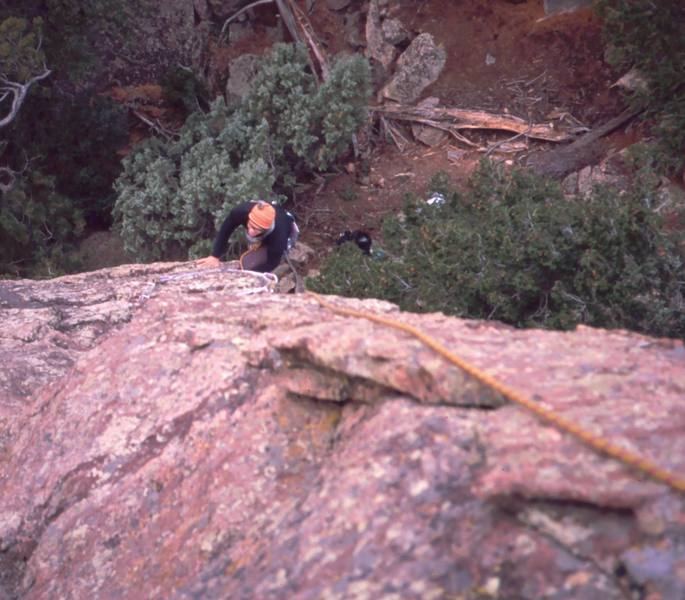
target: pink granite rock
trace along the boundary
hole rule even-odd
[[[306,295],[270,294],[264,281],[241,272],[193,272],[191,264],[128,266],[43,282],[0,282],[3,327],[0,429],[0,598],[410,598],[603,599],[642,597],[682,600],[685,596],[685,497],[593,452],[497,396],[405,334],[361,319],[333,315]],[[332,298],[335,303],[393,317],[423,329],[468,361],[559,413],[681,475],[685,474],[685,350],[680,342],[586,328],[571,332],[518,331],[496,323],[402,313],[386,302]]]

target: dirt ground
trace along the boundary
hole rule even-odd
[[[412,33],[429,32],[447,51],[446,65],[439,79],[423,93],[422,97],[438,97],[441,106],[484,110],[496,113],[509,113],[534,122],[546,122],[555,114],[566,113],[587,127],[599,125],[620,112],[622,105],[618,91],[610,86],[617,78],[604,61],[600,22],[589,8],[545,18],[542,0],[531,0],[515,3],[505,0],[412,0],[389,3],[394,7],[389,16],[399,18]],[[453,139],[433,148],[417,143],[402,152],[392,143],[376,138],[372,142],[369,180],[359,176],[359,165],[350,162],[345,168],[327,178],[324,186],[317,185],[295,200],[293,208],[303,224],[302,240],[315,248],[319,257],[333,246],[339,234],[346,229],[363,229],[376,237],[383,216],[401,208],[406,192],[425,194],[427,183],[436,172],[445,171],[457,186],[461,185],[477,165],[483,154]],[[344,14],[330,11],[323,0],[316,0],[310,15],[312,25],[330,54],[346,49],[342,29]],[[505,132],[475,132],[467,136],[480,145],[512,137]],[[517,154],[491,154],[494,159],[518,162],[526,155],[525,151]],[[614,138],[617,149],[629,142],[632,136],[618,133]],[[537,141],[535,149],[545,147]]]

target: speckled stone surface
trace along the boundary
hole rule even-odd
[[[196,277],[190,263],[122,267],[42,282],[0,282],[2,377],[0,381],[0,598],[341,598],[560,599],[685,598],[685,497],[596,454],[482,387],[411,337],[368,321],[333,315],[308,296],[272,294],[247,273],[208,272]],[[677,473],[685,474],[685,350],[680,342],[586,328],[571,332],[518,331],[496,323],[402,313],[386,302],[330,298],[335,303],[393,317],[423,329],[466,360],[541,403]]]

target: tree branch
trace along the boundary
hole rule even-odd
[[[584,167],[598,162],[604,151],[600,142],[600,138],[610,133],[637,115],[644,110],[644,105],[636,108],[629,108],[603,125],[585,134],[570,144],[549,152],[538,152],[528,157],[525,165],[539,175],[554,179],[561,180],[574,171],[578,171]]]
[[[327,57],[317,41],[315,31],[306,16],[293,0],[275,0],[280,14],[292,36],[298,42],[303,43],[308,47],[311,54],[309,58],[312,68],[319,78],[323,81],[327,79],[329,72],[329,67]],[[312,60],[312,54],[315,60]]]
[[[9,167],[4,166],[0,167],[0,193],[5,194],[11,191],[16,181],[16,178],[24,173],[27,169],[31,161],[26,155],[25,157],[25,166],[19,171],[15,171]],[[3,182],[3,177],[5,174],[8,178],[7,183]]]
[[[466,129],[483,129],[511,131],[524,137],[556,142],[564,142],[574,138],[573,133],[548,123],[532,124],[512,115],[491,113],[483,111],[449,108],[436,108],[401,105],[383,105],[385,106],[370,107],[371,111],[387,119],[415,122],[445,130],[454,134]]]
[[[245,6],[226,19],[221,29],[219,37],[219,43],[221,44],[223,40],[226,29],[230,22],[234,20],[243,13],[252,8],[258,5],[269,3],[273,2],[273,0],[258,0]]]
[[[49,76],[52,72],[44,66],[44,71],[23,84],[11,81],[4,75],[0,76],[0,102],[4,101],[9,95],[12,95],[12,104],[9,112],[5,117],[0,119],[0,129],[13,121],[18,113],[22,105],[31,86],[35,83]]]
[[[178,137],[178,134],[164,127],[159,120],[153,121],[147,117],[137,110],[133,110],[133,114],[142,121],[146,124],[157,133],[161,135],[168,141],[174,139],[174,137]]]

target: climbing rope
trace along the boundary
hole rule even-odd
[[[227,267],[217,267],[219,268],[201,269],[190,271],[185,271],[168,275],[161,276],[155,281],[148,285],[140,295],[139,299],[142,303],[151,298],[158,285],[167,283],[171,281],[177,281],[195,279],[211,273],[236,273],[248,275],[261,279],[263,284],[261,287],[247,289],[236,292],[237,296],[244,296],[273,290],[278,281],[278,277],[272,273],[265,273]]]
[[[304,290],[304,283],[301,277],[296,269],[287,252],[284,257],[293,275],[295,282],[295,293],[302,293]]]
[[[323,307],[337,314],[366,319],[410,334],[486,386],[496,391],[509,400],[531,412],[537,417],[576,438],[597,452],[605,455],[685,495],[685,478],[663,468],[641,456],[617,445],[585,429],[576,423],[544,407],[477,368],[453,353],[439,342],[414,326],[368,312],[334,306],[315,293],[308,290],[306,293],[316,300]]]

